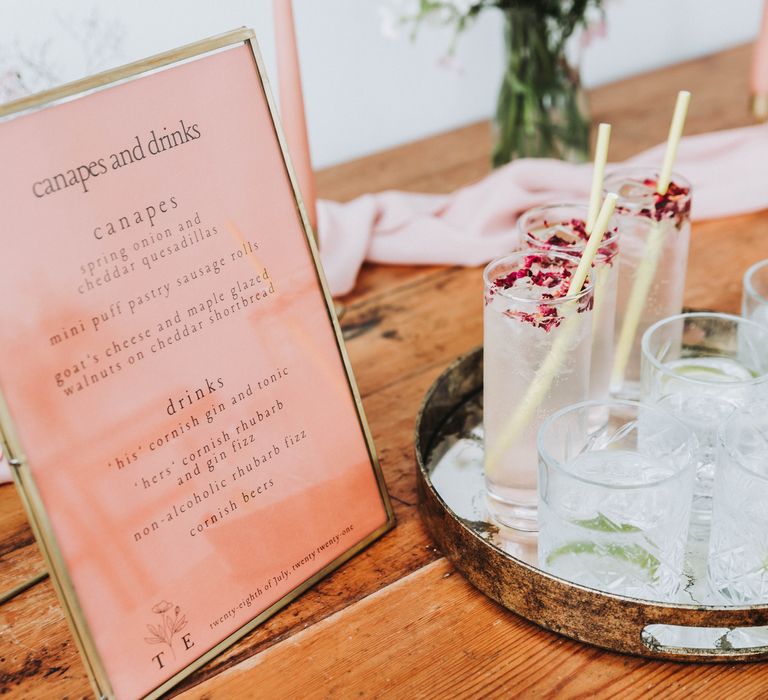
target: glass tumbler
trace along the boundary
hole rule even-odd
[[[711,590],[724,602],[731,605],[764,604],[768,602],[768,498],[768,403],[759,401],[733,413],[720,432],[720,457],[714,488],[713,511],[708,562],[708,577]]]
[[[581,289],[570,293],[570,280],[579,260],[567,255],[545,251],[523,251],[492,261],[484,270],[484,416],[486,500],[491,517],[504,526],[531,532],[537,531],[537,468],[536,433],[542,421],[555,410],[567,404],[587,399],[591,348],[593,293],[590,278]]]
[[[691,187],[685,179],[675,173],[666,194],[662,196],[655,192],[659,172],[649,168],[619,168],[606,177],[604,185],[605,192],[615,192],[618,196],[615,216],[618,223],[621,240],[621,254],[618,285],[615,348],[611,377],[611,393],[617,397],[635,399],[639,396],[640,367],[640,341],[645,330],[658,320],[681,312],[690,234]]]
[[[768,393],[768,328],[737,316],[715,313],[690,313],[673,316],[658,322],[647,330],[642,340],[642,400],[651,403],[660,403],[694,430],[698,439],[697,473],[694,494],[692,534],[706,540],[712,505],[712,491],[717,462],[718,428],[736,410]]]
[[[608,399],[613,355],[620,244],[617,222],[614,218],[609,225],[593,263],[594,295],[592,352],[591,357],[589,399],[595,401],[604,401]],[[542,249],[581,257],[588,241],[586,226],[588,206],[576,204],[553,204],[528,210],[517,220],[522,249]],[[603,417],[598,412],[594,421],[598,424]]]
[[[543,423],[538,437],[539,461],[539,564],[546,572],[591,588],[642,599],[672,602],[681,588],[695,467],[695,438],[688,427],[661,408],[628,401],[602,402],[609,421],[595,431],[587,429],[592,402],[577,404],[558,411]]]
[[[742,316],[768,326],[768,260],[763,260],[751,266],[746,272],[743,279],[742,308]]]

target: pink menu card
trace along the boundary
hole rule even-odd
[[[345,356],[286,166],[260,67],[246,33],[232,33],[224,49],[169,66],[0,123],[3,270],[0,279],[0,387],[8,410],[3,428],[22,467],[16,477],[27,493],[66,606],[100,692],[125,700],[154,694],[198,664],[394,523]]]

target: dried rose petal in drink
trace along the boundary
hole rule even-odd
[[[589,399],[603,402],[609,397],[610,379],[613,356],[615,312],[619,269],[619,239],[618,226],[614,218],[610,223],[599,248],[593,264],[594,288],[593,339],[591,358]],[[522,249],[540,249],[572,255],[581,258],[589,237],[586,228],[587,206],[575,204],[555,204],[534,208],[524,213],[518,221]],[[600,424],[604,411],[595,411],[594,424]]]

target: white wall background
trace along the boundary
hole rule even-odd
[[[502,67],[501,23],[497,12],[489,11],[461,38],[456,56],[457,69],[440,64],[452,35],[447,29],[424,26],[414,44],[406,36],[393,41],[382,36],[378,9],[381,0],[294,0],[310,138],[315,166],[322,167],[488,117],[492,112]],[[66,0],[4,0],[0,6],[0,87],[34,91],[243,25],[256,29],[270,74],[275,76],[274,41],[270,0],[224,0],[215,3],[202,0]],[[582,64],[585,85],[592,86],[663,65],[709,53],[753,39],[760,23],[762,1],[756,0],[607,0],[606,38],[596,39],[585,52]],[[18,69],[26,85],[20,88],[8,74]]]

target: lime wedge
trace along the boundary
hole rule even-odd
[[[627,523],[619,524],[615,523],[602,513],[598,512],[598,514],[595,518],[587,520],[579,520],[573,521],[575,524],[588,529],[604,532],[619,532],[623,533],[640,532],[640,528]]]
[[[726,367],[720,367],[703,364],[682,364],[671,367],[672,372],[680,376],[687,377],[694,377],[697,375],[707,375],[720,378],[726,381],[742,381],[745,379],[759,377],[760,373],[745,366],[738,362],[731,360],[722,360],[728,363]]]
[[[702,373],[711,374],[724,377],[729,377],[728,373],[719,368],[703,365],[681,365],[674,367],[674,373],[683,376],[688,376]]]
[[[649,578],[653,581],[657,579],[660,562],[655,556],[639,545],[621,545],[611,544],[603,545],[586,541],[568,543],[552,551],[547,557],[546,562],[548,566],[561,557],[570,554],[581,555],[583,554],[613,558],[636,566],[648,572]]]

